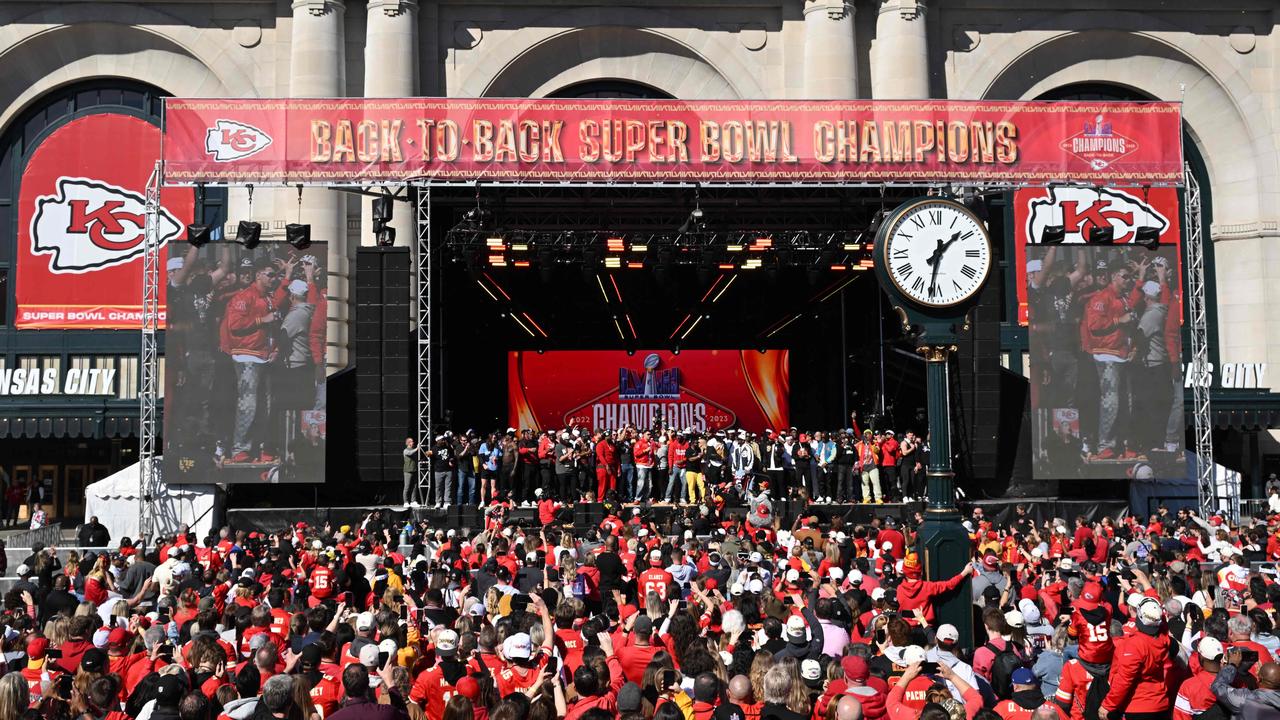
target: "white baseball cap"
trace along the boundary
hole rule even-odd
[[[379,648],[376,644],[370,643],[362,647],[359,652],[359,662],[367,668],[373,669],[378,667]]]
[[[763,592],[764,588],[763,581],[759,578],[752,578],[748,584],[747,589],[750,593],[757,594]]]
[[[361,631],[368,630],[373,628],[375,624],[374,613],[365,611],[357,615],[356,622],[356,630]]]
[[[1224,650],[1222,643],[1217,639],[1211,636],[1205,636],[1199,642],[1197,649],[1198,654],[1204,659],[1209,660],[1215,660],[1223,656]]]
[[[739,596],[743,594],[744,590],[743,585],[738,582],[734,582],[730,587],[730,595],[735,596]]]
[[[1017,610],[1012,610],[1007,612],[1006,612],[1004,616],[1007,624],[1014,628],[1020,628],[1025,626],[1025,619],[1022,613]]]
[[[805,659],[801,664],[801,678],[807,681],[816,681],[821,679],[822,673],[822,669],[820,664],[817,660],[811,659]]]
[[[748,561],[752,563],[760,563],[763,561],[763,557],[761,553],[757,552],[752,552],[748,557]]]
[[[875,601],[880,600],[884,598],[886,593],[883,587],[877,587],[872,590],[870,595],[872,600]]]
[[[1163,609],[1157,600],[1151,598],[1147,598],[1139,605],[1137,616],[1140,621],[1146,624],[1151,625],[1159,624],[1164,618]]]
[[[959,638],[958,628],[951,624],[944,624],[938,628],[935,638],[939,642],[957,642]]]
[[[838,567],[834,566],[828,569],[828,574],[831,579],[838,581],[843,579],[845,575],[843,570]]]
[[[924,649],[917,645],[911,645],[903,648],[900,656],[901,662],[900,664],[906,666],[919,662],[923,662],[926,658],[926,653]]]
[[[530,659],[532,652],[531,637],[526,633],[517,633],[508,637],[503,644],[503,653],[507,658],[522,659]]]

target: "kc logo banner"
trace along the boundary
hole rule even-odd
[[[220,119],[206,132],[205,150],[216,162],[229,162],[249,157],[267,148],[272,143],[272,139],[267,133],[253,126],[230,120]]]
[[[102,112],[78,118],[57,128],[34,148],[23,171],[18,196],[18,237],[16,261],[16,327],[27,329],[81,329],[138,328],[141,320],[141,267],[145,229],[145,186],[159,151],[160,131],[156,126],[136,117]],[[168,243],[180,239],[194,214],[194,194],[190,188],[173,188],[162,191],[159,224],[162,264],[166,262]],[[167,282],[161,286],[160,308],[164,312]]]
[[[1114,245],[1131,244],[1139,227],[1153,227],[1158,230],[1160,244],[1179,244],[1181,231],[1180,210],[1176,189],[1167,187],[1139,188],[1101,188],[1066,186],[1054,186],[1046,189],[1019,189],[1014,196],[1014,234],[1019,324],[1026,325],[1028,321],[1027,288],[1027,261],[1026,246],[1040,243],[1047,226],[1063,226],[1065,234],[1063,243],[1078,244],[1086,242],[1086,234],[1091,227],[1110,225],[1114,232]],[[1093,125],[1095,132],[1108,130],[1105,126]]]
[[[89,179],[64,177],[58,179],[56,195],[39,197],[36,202],[36,210],[31,229],[32,252],[50,254],[49,269],[55,273],[83,273],[127,262],[142,253],[145,233],[145,199],[138,194],[117,186]],[[181,234],[184,228],[168,210],[161,208],[159,237],[162,245]]]

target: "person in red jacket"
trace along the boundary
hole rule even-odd
[[[1102,586],[1096,582],[1090,582],[1085,584],[1080,596],[1073,605],[1069,633],[1077,640],[1079,647],[1078,657],[1084,662],[1102,666],[1111,664],[1115,648],[1114,641],[1111,637],[1111,614],[1110,609],[1100,604],[1102,596]]]
[[[279,310],[283,297],[283,288],[280,284],[280,271],[269,261],[262,261],[255,268],[254,282],[234,295],[228,303],[220,330],[220,347],[234,362],[237,375],[237,401],[232,448],[231,463],[246,463],[252,460],[251,452],[255,444],[262,441],[249,436],[269,410],[267,402],[260,402],[260,396],[266,395],[269,374],[267,369],[277,353],[274,337],[282,316]],[[273,462],[274,458],[261,449],[257,462]]]
[[[604,502],[607,493],[612,491],[617,486],[618,468],[617,450],[612,438],[606,431],[596,434],[595,453],[596,457],[597,491],[596,501]]]
[[[1132,310],[1129,297],[1134,281],[1134,273],[1125,261],[1112,263],[1108,271],[1109,284],[1088,297],[1081,324],[1081,341],[1083,350],[1093,356],[1099,383],[1099,410],[1097,434],[1098,452],[1090,458],[1094,460],[1136,459],[1138,454],[1122,449],[1123,443],[1117,434],[1117,429],[1124,421],[1130,401],[1129,377],[1130,371],[1129,364],[1135,352],[1130,330],[1136,325],[1137,317]]]
[[[884,527],[878,531],[875,544],[883,548],[889,542],[888,554],[896,560],[905,559],[906,543],[904,535],[897,527],[898,523],[896,518],[892,516],[887,516]]]
[[[910,622],[913,618],[915,609],[920,607],[927,621],[932,622],[934,615],[933,599],[956,588],[974,572],[974,566],[968,562],[964,569],[955,576],[947,580],[937,581],[927,581],[921,579],[922,570],[917,553],[911,553],[904,559],[903,570],[905,578],[896,591],[901,615]]]
[[[1110,689],[1100,705],[1100,717],[1117,720],[1121,717],[1136,720],[1169,716],[1170,694],[1166,673],[1168,667],[1170,639],[1159,600],[1145,599],[1137,609],[1137,631],[1121,644],[1113,661],[1110,676]]]
[[[1216,703],[1217,697],[1210,687],[1221,668],[1221,663],[1224,656],[1224,649],[1220,641],[1212,637],[1203,637],[1199,642],[1196,649],[1199,661],[1199,667],[1190,678],[1185,679],[1178,689],[1173,708],[1173,720],[1190,720],[1213,707]]]

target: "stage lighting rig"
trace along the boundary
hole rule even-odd
[[[199,248],[211,241],[212,237],[212,226],[205,224],[189,224],[187,227],[187,240],[190,245],[194,247]]]
[[[261,232],[261,223],[243,220],[238,222],[236,237],[236,242],[240,244],[245,248],[251,250],[259,245]]]

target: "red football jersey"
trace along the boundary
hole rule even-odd
[[[656,592],[664,602],[667,598],[668,587],[674,579],[671,573],[662,568],[652,567],[640,573],[636,582],[643,598],[650,592]]]

